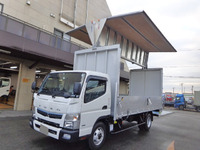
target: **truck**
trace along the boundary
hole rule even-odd
[[[162,68],[153,68],[149,69],[145,68],[141,69],[135,69],[130,71],[129,88],[129,95],[119,95],[120,77],[120,68],[121,50],[120,45],[112,45],[110,46],[98,47],[77,51],[75,52],[74,67],[72,71],[55,71],[48,74],[42,83],[38,91],[34,93],[33,114],[29,122],[31,127],[35,130],[39,132],[55,139],[70,142],[74,142],[80,140],[88,140],[89,148],[92,149],[97,149],[101,148],[109,134],[116,134],[138,126],[140,130],[149,131],[151,127],[153,119],[153,116],[158,116],[160,111],[162,110],[162,102],[161,98],[162,94]],[[36,90],[36,83],[33,81],[32,90]]]
[[[177,94],[175,99],[174,106],[175,108],[179,108],[180,110],[184,110],[185,107],[186,109],[186,103],[185,99],[184,94]]]
[[[184,94],[177,94],[176,97],[174,105],[175,108],[179,108],[180,110],[189,109],[191,110],[194,109],[197,111],[200,111],[200,91],[194,91],[194,102],[192,104],[188,104],[185,99]]]
[[[11,83],[11,79],[7,77],[0,77],[0,95],[1,99],[3,97],[8,97]]]
[[[200,91],[194,91],[194,100],[193,105],[195,108],[195,110],[199,112],[200,110]]]
[[[166,93],[165,98],[164,104],[167,106],[174,106],[174,99],[172,95],[173,94],[167,94]]]

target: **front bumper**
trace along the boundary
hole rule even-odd
[[[180,106],[178,104],[174,104],[174,108],[178,108]]]
[[[74,142],[79,140],[80,139],[79,136],[79,130],[69,130],[65,129],[52,126],[45,124],[39,121],[32,117],[29,122],[30,126],[30,127],[39,132],[46,135],[47,136],[49,136],[55,139],[69,142]]]
[[[169,106],[174,106],[174,102],[165,102],[164,105]]]

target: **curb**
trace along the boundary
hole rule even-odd
[[[0,110],[0,118],[13,117],[20,117],[31,116],[32,115],[32,111],[29,110],[25,111],[21,111],[7,110]]]

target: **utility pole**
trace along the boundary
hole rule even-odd
[[[183,83],[181,83],[181,91],[183,95]]]
[[[193,96],[193,91],[194,87],[193,84],[191,90],[192,90],[192,94]]]
[[[182,93],[185,93],[185,86],[184,88],[184,92]]]

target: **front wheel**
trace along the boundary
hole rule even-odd
[[[101,148],[105,141],[106,137],[106,128],[104,123],[103,122],[100,122],[96,123],[94,127],[91,135],[88,141],[89,142],[89,146],[91,150],[96,150],[100,148]]]
[[[184,106],[182,105],[180,105],[179,108],[179,110],[184,110]]]
[[[196,111],[199,112],[200,112],[200,107],[198,106],[196,106]]]
[[[140,125],[139,128],[140,130],[149,131],[151,127],[152,124],[151,113],[148,113],[144,119],[144,124]]]

